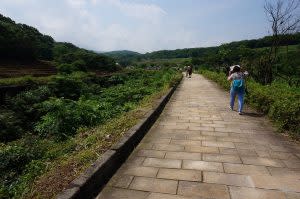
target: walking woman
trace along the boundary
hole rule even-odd
[[[244,102],[245,88],[245,78],[248,74],[248,72],[243,73],[242,71],[241,73],[241,68],[239,65],[235,65],[235,66],[230,67],[230,73],[229,71],[228,81],[233,81],[231,82],[230,97],[230,109],[233,110],[235,98],[237,94],[238,97],[238,111],[241,116],[242,114],[243,106]]]

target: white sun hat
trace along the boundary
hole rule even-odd
[[[234,68],[237,67],[241,68],[240,65],[232,65],[234,66],[230,66],[230,71],[233,71]]]

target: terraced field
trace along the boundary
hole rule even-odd
[[[43,61],[27,62],[28,63],[24,62],[23,63],[19,62],[13,62],[9,61],[11,62],[0,62],[0,78],[5,78],[18,77],[28,75],[39,77],[37,76],[47,76],[56,74],[56,68],[48,62]]]

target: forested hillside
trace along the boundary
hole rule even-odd
[[[63,72],[77,70],[81,71],[92,70],[115,71],[117,70],[114,59],[110,58],[110,57],[87,50],[79,48],[70,43],[55,42],[53,38],[47,35],[41,34],[37,29],[25,24],[20,24],[16,23],[11,19],[0,14],[0,64],[3,62],[7,63],[12,60],[13,64],[17,61],[22,62],[26,62],[30,69],[30,62],[35,62],[38,60],[51,61],[60,70],[65,71]],[[15,63],[10,66],[15,67]]]
[[[278,40],[280,41],[277,55],[275,60],[273,60],[271,64],[269,61],[271,55],[270,50],[272,43],[272,36],[267,36],[260,39],[246,40],[228,43],[216,47],[200,48],[192,48],[172,50],[164,50],[133,56],[128,60],[127,56],[125,64],[144,68],[150,66],[157,66],[182,67],[185,65],[192,65],[197,68],[203,68],[226,72],[229,66],[237,64],[242,65],[245,70],[249,70],[253,78],[257,81],[263,84],[270,83],[269,79],[273,80],[278,79],[282,79],[292,85],[300,85],[300,33],[295,34],[281,35],[280,34]]]
[[[45,35],[41,34],[38,30],[25,24],[17,24],[12,20],[0,14],[0,59],[9,59],[36,60],[34,59],[53,60],[53,50],[54,41],[52,37]]]

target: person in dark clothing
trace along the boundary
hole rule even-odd
[[[187,68],[187,72],[190,79],[192,74],[193,69],[192,66],[188,66]]]

